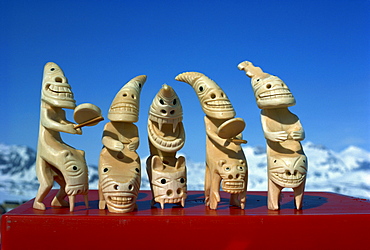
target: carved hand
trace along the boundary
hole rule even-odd
[[[288,133],[285,131],[270,132],[266,132],[265,130],[264,135],[267,140],[269,140],[275,142],[280,142],[284,141],[288,139]]]
[[[108,136],[104,136],[102,139],[102,141],[103,145],[109,149],[117,152],[123,150],[124,146],[124,144],[123,143]]]
[[[130,151],[134,151],[138,148],[139,144],[139,140],[137,139],[135,139],[128,144],[128,148]]]
[[[298,131],[293,131],[291,132],[289,138],[290,136],[293,140],[300,141],[301,141],[305,139],[305,134],[304,130],[300,130]]]

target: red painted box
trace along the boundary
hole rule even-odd
[[[138,210],[130,213],[122,214],[110,213],[106,210],[98,210],[98,194],[96,190],[89,191],[90,208],[86,210],[82,196],[77,196],[76,210],[70,213],[68,208],[58,208],[50,207],[50,203],[57,190],[53,190],[46,199],[47,210],[43,211],[32,209],[32,200],[3,215],[1,221],[1,231],[2,249],[149,249],[284,249],[369,249],[370,217],[370,201],[326,192],[305,192],[304,209],[300,211],[294,209],[293,192],[283,192],[281,211],[268,211],[266,204],[266,192],[248,192],[245,210],[228,206],[229,194],[221,192],[221,201],[217,210],[211,210],[205,207],[203,191],[190,191],[184,208],[169,204],[165,204],[165,210],[160,209],[159,204],[151,209],[150,202],[152,197],[150,191],[141,191],[138,198]]]

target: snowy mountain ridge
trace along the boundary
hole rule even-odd
[[[341,152],[336,152],[326,148],[325,146],[317,145],[311,142],[307,142],[303,144],[304,151],[308,158],[308,173],[306,185],[306,191],[329,191],[361,198],[370,199],[370,153],[365,150],[354,146],[350,146]],[[35,165],[36,151],[26,146],[8,145],[0,144],[0,203],[6,200],[28,200],[34,198],[37,192],[38,186],[35,170]],[[267,179],[266,156],[265,148],[259,147],[243,146],[249,168],[248,191],[262,191],[267,190]],[[187,159],[188,190],[203,190],[205,165],[204,162],[194,162]],[[98,171],[97,166],[89,165],[89,171],[90,189],[97,189],[98,179]],[[141,189],[144,190],[150,189],[148,178],[146,172],[145,162],[147,157],[142,157],[142,178]],[[55,188],[58,188],[57,183]]]

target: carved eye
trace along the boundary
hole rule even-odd
[[[166,179],[162,179],[159,181],[163,184],[166,184],[167,180],[166,182]]]
[[[239,169],[237,170],[243,171],[245,169],[241,166],[236,167]]]
[[[54,71],[55,69],[56,68],[51,68],[50,71]]]
[[[163,105],[165,104],[163,100],[164,99],[159,99],[160,104]]]
[[[255,80],[258,82],[261,80],[259,79]]]
[[[173,101],[173,105],[176,105],[177,101],[177,99],[174,99]]]
[[[77,166],[73,166],[72,168],[75,172],[76,170],[77,172],[78,168]]]
[[[185,183],[185,179],[184,178],[180,178],[180,183]]]
[[[135,171],[138,173],[141,171],[137,168],[135,168]]]
[[[142,86],[142,84],[140,83],[138,85],[140,89]]]
[[[225,170],[226,171],[230,171],[232,169],[230,167],[226,167]]]
[[[109,168],[104,168],[103,171],[105,173],[107,173],[109,170]]]
[[[199,90],[201,93],[204,89],[203,86],[199,86]]]

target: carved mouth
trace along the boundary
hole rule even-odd
[[[270,178],[276,183],[286,187],[295,187],[301,184],[304,180],[306,176],[306,174],[301,173],[297,171],[294,172],[294,174],[292,174],[288,171],[286,172],[271,172],[270,174]]]
[[[273,90],[264,92],[259,95],[259,97],[261,100],[266,99],[285,98],[293,98],[293,96],[289,90],[287,89],[275,89]]]
[[[121,206],[132,204],[133,200],[134,202],[134,197],[132,196],[108,196],[108,199],[109,203],[116,205]]]
[[[109,112],[118,113],[131,113],[138,114],[138,109],[136,105],[125,103],[119,103],[114,105],[110,108]]]
[[[173,119],[166,119],[158,118],[150,115],[148,123],[148,135],[150,140],[154,145],[155,147],[167,152],[173,152],[177,151],[183,147],[185,140],[185,136],[184,131],[182,125],[178,126],[177,125],[180,121],[181,124],[181,118]],[[172,134],[165,134],[160,130],[163,124],[170,124],[172,123],[174,127],[176,123],[176,129],[174,130]],[[151,120],[158,122],[158,128]]]
[[[46,84],[46,89],[47,93],[54,97],[56,97],[60,99],[73,99],[73,94],[70,88],[71,87],[65,86],[57,86],[59,85],[48,84],[47,86]]]
[[[233,109],[233,107],[229,100],[212,100],[210,101],[205,101],[205,104],[208,109],[213,110],[226,110]]]
[[[245,186],[245,185],[244,181],[223,181],[222,183],[222,187],[225,192],[232,193],[239,193],[243,191]]]

